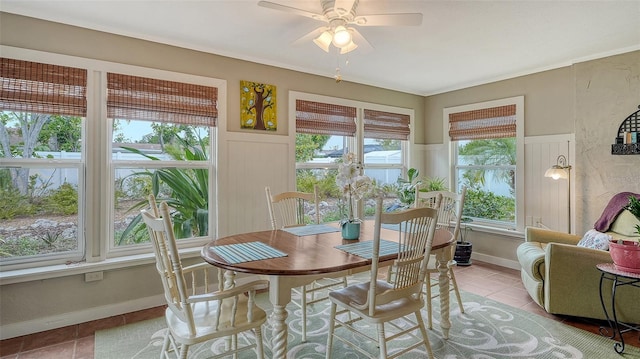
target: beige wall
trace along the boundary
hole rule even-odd
[[[611,197],[617,193],[626,191],[640,194],[640,155],[611,155],[611,146],[624,119],[634,112],[638,111],[640,103],[640,50],[628,53],[574,65],[576,100],[575,104],[576,124],[576,206],[577,223],[582,225],[583,232],[590,229],[599,217]]]
[[[569,67],[564,67],[558,69],[537,73],[530,75],[450,92],[427,97],[425,102],[426,128],[426,143],[433,144],[443,143],[443,112],[444,108],[481,102],[523,95],[525,100],[525,136],[534,136],[556,134],[566,134],[574,132],[574,90],[573,70]]]

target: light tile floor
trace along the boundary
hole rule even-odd
[[[94,334],[96,330],[114,327],[161,316],[164,312],[164,306],[112,317],[30,335],[0,341],[0,359],[33,359],[37,358],[60,359],[90,359],[94,357]],[[521,283],[519,271],[494,265],[476,261],[471,266],[455,268],[456,276],[460,289],[490,298],[497,301],[576,327],[598,334],[599,327],[604,323],[599,321],[587,319],[553,315],[547,313],[534,302],[529,296]],[[625,333],[625,344],[640,347],[640,335],[636,332]],[[612,356],[616,353],[612,349]]]

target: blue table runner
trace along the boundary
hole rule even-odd
[[[288,256],[287,254],[269,246],[261,242],[254,242],[243,243],[215,246],[210,248],[213,252],[224,259],[227,263],[232,264],[282,257]]]
[[[354,243],[335,246],[335,248],[346,252],[355,255],[362,257],[366,259],[371,259],[373,254],[373,245],[374,241],[366,241]],[[380,257],[393,254],[397,254],[399,250],[399,243],[382,239],[381,238],[380,243],[379,255]]]
[[[341,229],[331,226],[322,224],[309,225],[294,227],[286,228],[282,229],[297,236],[302,236],[326,233],[337,232]]]

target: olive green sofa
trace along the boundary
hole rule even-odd
[[[535,302],[549,313],[556,314],[601,319],[605,318],[599,295],[599,289],[601,273],[595,266],[600,263],[613,263],[608,251],[575,246],[582,237],[574,235],[528,226],[525,233],[525,241],[517,249],[517,255],[521,268],[521,278],[526,289]],[[640,323],[640,287],[617,287],[616,300],[616,309],[619,321],[630,323]],[[611,290],[612,282],[606,279],[603,294],[610,314]]]

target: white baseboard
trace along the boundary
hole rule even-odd
[[[501,257],[491,256],[486,254],[473,252],[471,258],[484,262],[497,265],[508,268],[519,270],[522,268],[518,261],[506,259]]]
[[[2,340],[15,337],[68,326],[136,311],[163,305],[166,303],[163,294],[154,296],[141,298],[130,301],[91,308],[73,312],[22,322],[7,324],[2,324],[2,329],[0,332],[0,339]]]

